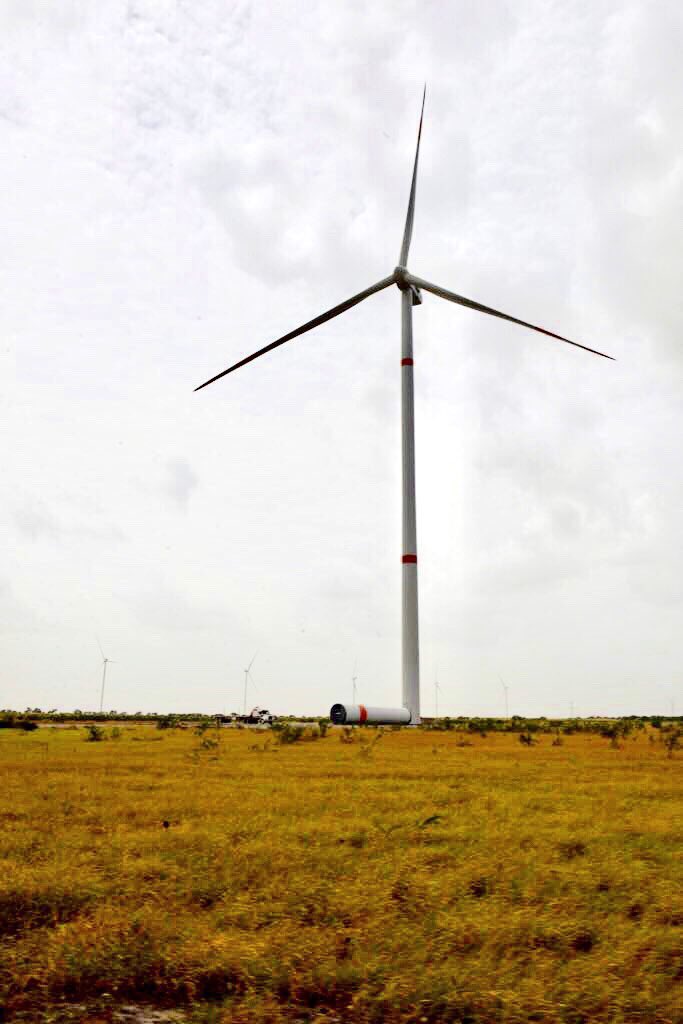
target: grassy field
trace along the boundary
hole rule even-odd
[[[570,735],[554,743],[551,734],[526,747],[515,733],[474,736],[413,730],[344,734],[336,730],[314,741],[280,744],[267,733],[244,730],[178,731],[139,726],[106,731],[106,742],[85,742],[85,728],[0,733],[0,1020],[110,1022],[123,1002],[181,1008],[191,1021],[544,1022],[683,1022],[683,753],[670,755],[651,729],[616,743],[598,736]]]

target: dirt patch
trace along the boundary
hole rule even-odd
[[[114,1011],[113,1020],[116,1024],[184,1024],[187,1019],[183,1012],[176,1010],[162,1010],[130,1004],[121,1007]]]

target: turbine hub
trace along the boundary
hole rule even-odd
[[[397,287],[402,291],[406,291],[411,287],[406,278],[408,271],[406,267],[399,265],[394,269],[394,277]]]
[[[421,291],[407,280],[408,271],[406,267],[399,265],[394,269],[394,279],[397,286],[402,292],[409,291],[412,293],[412,305],[416,306],[422,303]]]

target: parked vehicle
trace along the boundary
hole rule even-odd
[[[218,724],[223,725],[235,724],[252,725],[271,725],[275,720],[275,716],[267,710],[256,706],[246,715],[241,715],[234,712],[230,715],[216,715]]]

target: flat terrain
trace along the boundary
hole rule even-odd
[[[199,1021],[536,1022],[683,1022],[683,752],[669,754],[653,728],[617,742],[595,735],[544,736],[528,747],[514,734],[473,735],[416,731],[330,733],[324,738],[281,745],[269,734],[238,730],[180,731],[139,726],[119,729],[119,737],[87,743],[85,728],[0,733],[0,1020],[55,1021],[145,1020],[125,1004],[180,1012],[166,1019]]]

